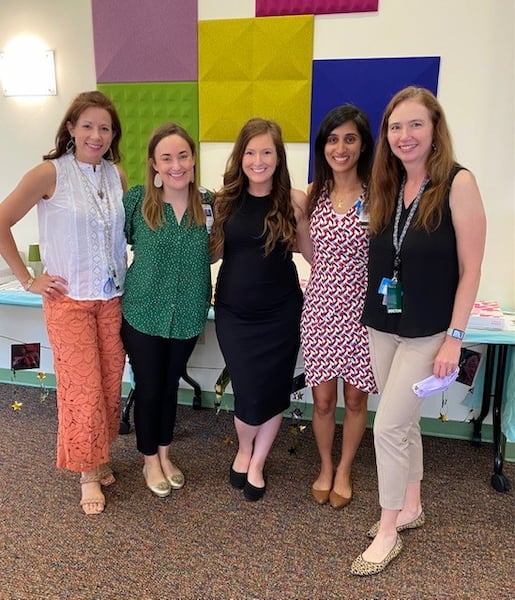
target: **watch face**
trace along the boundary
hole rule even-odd
[[[446,332],[452,337],[461,340],[463,340],[465,335],[465,332],[458,329],[450,329]]]

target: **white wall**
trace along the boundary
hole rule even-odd
[[[480,294],[482,298],[499,300],[504,306],[515,308],[515,187],[514,164],[515,129],[515,8],[512,0],[380,0],[378,13],[367,14],[318,16],[315,20],[314,59],[441,55],[439,97],[445,109],[452,131],[458,159],[476,174],[488,214],[488,238]],[[0,95],[0,165],[0,199],[5,197],[25,171],[40,161],[41,155],[52,147],[56,129],[71,98],[81,91],[96,88],[90,0],[0,0],[0,52],[14,35],[30,33],[39,36],[55,52],[58,94],[29,105]],[[202,143],[201,147],[202,183],[213,188],[219,187],[231,144]],[[248,18],[254,15],[254,0],[199,0],[199,19]],[[220,358],[210,330],[206,334],[205,346],[200,345],[194,356],[194,367],[209,390],[219,365]],[[294,185],[301,188],[306,186],[308,144],[288,144],[288,159]],[[14,231],[21,251],[37,238],[36,216],[32,214],[15,227]],[[308,266],[299,258],[300,276],[308,276]],[[5,314],[0,311],[0,330]]]

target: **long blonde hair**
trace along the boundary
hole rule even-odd
[[[178,135],[188,144],[195,162],[193,169],[194,175],[194,181],[189,183],[188,215],[186,224],[188,228],[193,222],[198,226],[206,225],[205,215],[202,205],[201,196],[198,189],[196,165],[197,157],[195,142],[184,128],[176,123],[171,122],[160,125],[152,134],[148,143],[145,194],[142,205],[142,215],[150,229],[155,230],[163,225],[165,219],[164,214],[163,192],[162,188],[156,188],[154,184],[154,177],[156,172],[153,166],[156,147],[161,140],[172,135]]]
[[[450,134],[442,107],[434,95],[428,89],[410,86],[398,92],[388,104],[383,115],[367,196],[370,230],[372,235],[379,233],[388,225],[395,210],[398,192],[405,174],[405,170],[401,161],[392,153],[387,137],[389,119],[394,109],[401,103],[407,100],[415,100],[428,109],[433,125],[433,139],[432,150],[427,159],[426,168],[430,184],[421,198],[419,207],[413,223],[414,227],[430,231],[436,229],[441,223],[443,203],[449,184],[450,175],[456,163]]]
[[[287,248],[293,248],[296,232],[294,213],[291,201],[291,183],[287,165],[285,148],[280,127],[276,122],[260,118],[252,118],[244,125],[239,134],[227,163],[222,189],[217,192],[215,198],[215,217],[210,239],[212,256],[219,256],[223,255],[224,235],[223,226],[236,209],[239,200],[247,188],[249,183],[242,167],[242,160],[245,150],[251,139],[257,136],[270,133],[277,153],[277,165],[273,175],[271,195],[272,205],[265,218],[263,234],[267,234],[264,245],[265,256],[269,254],[274,248],[278,241],[285,243]]]

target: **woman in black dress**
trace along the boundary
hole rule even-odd
[[[257,500],[263,496],[265,489],[263,470],[266,459],[279,429],[283,411],[289,407],[292,381],[299,345],[302,298],[296,268],[292,260],[292,251],[295,245],[308,256],[310,244],[305,210],[306,196],[301,190],[292,190],[280,128],[275,122],[253,117],[242,129],[227,164],[223,188],[217,193],[215,201],[215,221],[211,235],[212,251],[214,258],[223,258],[217,282],[215,300],[215,321],[218,340],[231,377],[235,402],[235,425],[239,444],[238,451],[230,470],[230,481],[233,487],[243,489],[246,500]]]

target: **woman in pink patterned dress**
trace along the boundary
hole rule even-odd
[[[367,330],[360,322],[367,281],[368,236],[361,208],[364,191],[371,167],[374,144],[366,114],[348,103],[333,109],[324,117],[315,140],[313,181],[308,190],[308,202],[313,253],[310,277],[306,292],[302,318],[301,335],[307,385],[312,386],[314,404],[313,429],[321,460],[320,472],[312,486],[312,495],[319,504],[330,503],[333,508],[340,510],[352,500],[351,466],[366,427],[368,394],[375,392],[375,384],[369,358]],[[345,409],[341,458],[335,471],[332,456],[339,377],[343,380]]]

